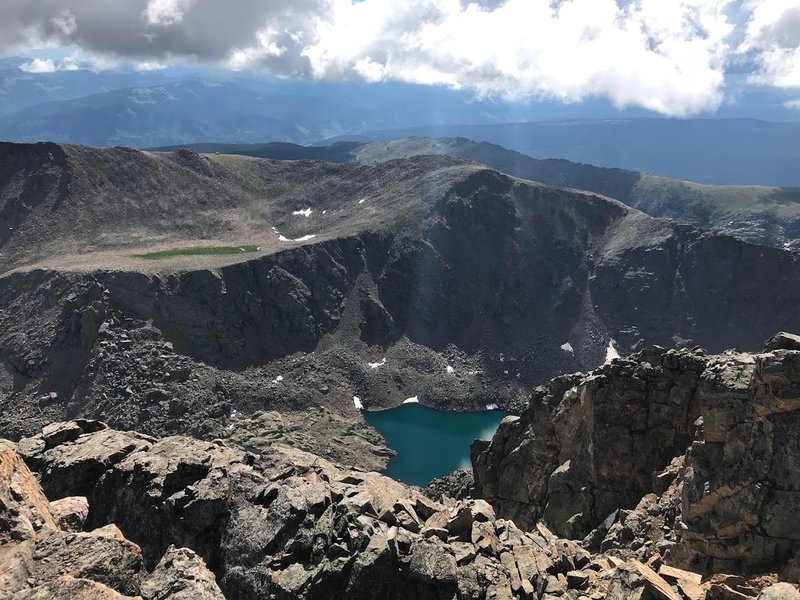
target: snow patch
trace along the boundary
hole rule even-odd
[[[574,353],[574,350],[572,346],[569,342],[563,343],[560,347],[563,351],[571,353]]]
[[[297,216],[302,215],[307,218],[313,212],[311,208],[306,208],[302,210],[293,211],[291,215]]]
[[[486,404],[486,410],[489,411],[497,410],[499,408],[497,404],[493,403],[489,403],[491,404]]]
[[[453,373],[454,375],[455,370],[452,366],[448,365],[447,364],[446,371],[447,373],[452,375]]]
[[[368,363],[368,366],[372,369],[376,369],[385,364],[386,363],[386,359],[385,357],[379,362]]]
[[[284,378],[282,375],[278,375],[275,379],[272,380],[272,383],[278,383],[282,382]]]
[[[299,238],[291,239],[287,238],[283,235],[279,235],[279,241],[284,242],[300,242],[307,241],[316,237],[315,233],[314,234],[306,235]]]
[[[363,198],[358,201],[358,204],[363,204],[365,201],[365,199]]]
[[[413,396],[403,401],[403,404],[406,404],[419,403],[419,401],[418,396]]]
[[[616,342],[614,339],[610,339],[608,346],[606,350],[606,356],[605,363],[608,363],[615,359],[620,357],[619,353],[616,347]]]
[[[354,405],[357,410],[361,410],[363,409],[363,405],[359,397],[357,396],[353,396],[353,401]]]

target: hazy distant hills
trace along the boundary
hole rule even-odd
[[[775,123],[748,119],[684,119],[641,118],[643,119],[588,120],[482,125],[447,125],[368,132],[347,138],[365,141],[401,139],[412,136],[441,137],[461,137],[498,144],[536,158],[559,158],[606,167],[617,167],[706,183],[729,184],[800,185],[800,122]]]
[[[304,146],[282,143],[244,145],[196,144],[190,147],[196,151],[246,155],[283,160],[308,159],[369,164],[418,155],[449,155],[472,160],[518,177],[557,186],[586,190],[612,197],[654,216],[671,218],[724,232],[744,240],[783,248],[800,249],[800,188],[765,186],[728,186],[701,184],[689,181],[626,170],[600,167],[557,159],[540,160],[497,145],[460,138],[425,138],[418,137],[386,142],[340,142],[327,146]]]
[[[32,106],[56,101],[69,100],[123,88],[158,85],[171,81],[170,77],[160,71],[144,72],[95,71],[88,69],[64,70],[51,73],[31,73],[20,70],[19,65],[30,61],[20,57],[0,59],[0,115],[8,114]]]
[[[231,82],[191,78],[155,86],[120,89],[69,100],[56,101],[27,107],[0,118],[0,138],[19,141],[55,140],[101,146],[118,145],[138,147],[208,140],[227,141],[282,139],[304,142],[359,129],[380,120],[371,117],[369,112],[341,101],[328,101],[321,107],[321,101],[312,97],[289,94],[266,96]]]

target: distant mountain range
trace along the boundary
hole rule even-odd
[[[448,155],[469,159],[515,176],[556,186],[586,190],[612,197],[656,217],[667,217],[724,232],[744,240],[789,249],[800,250],[800,188],[765,186],[728,186],[701,184],[689,181],[626,170],[600,167],[554,159],[540,160],[497,145],[460,138],[425,138],[418,137],[386,142],[339,142],[326,146],[304,146],[282,143],[248,145],[196,144],[189,146],[199,152],[246,155],[283,160],[310,159],[341,163],[377,164],[384,161],[420,155]]]
[[[641,109],[619,110],[598,98],[571,105],[544,100],[521,103],[476,98],[468,92],[441,87],[391,83],[371,84],[355,81],[324,82],[275,79],[263,75],[199,68],[192,70],[180,67],[141,72],[130,68],[97,71],[62,62],[33,64],[26,57],[0,58],[0,139],[17,142],[49,141],[106,146],[151,147],[209,142],[240,143],[286,142],[301,144],[402,139],[410,136],[461,137],[497,144],[539,159],[553,158],[717,184],[800,185],[800,111],[791,108],[789,93],[746,88],[741,94],[732,89],[728,102],[709,118],[667,119]],[[743,115],[756,116],[766,120],[741,119]]]
[[[53,139],[65,142],[99,145],[146,146],[207,140],[226,141],[255,140],[274,138],[306,142],[359,129],[381,120],[361,107],[334,100],[321,104],[321,100],[306,96],[289,94],[265,96],[232,82],[190,78],[155,86],[120,89],[73,99],[56,101],[30,106],[0,118],[0,136],[13,140],[38,140]]]

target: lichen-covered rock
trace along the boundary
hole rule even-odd
[[[764,589],[758,596],[758,600],[800,600],[800,591],[798,591],[797,587],[784,582],[780,583],[774,584]]]
[[[202,559],[192,551],[186,548],[178,548],[170,546],[154,570],[141,584],[140,592],[144,600],[224,600],[213,573],[209,571]]]
[[[14,596],[12,600],[141,600],[140,596],[132,597],[121,594],[102,584],[86,579],[77,578],[67,575],[63,575],[34,588],[22,591]]]
[[[71,496],[50,502],[50,511],[56,521],[59,528],[64,531],[77,532],[82,531],[85,522],[88,517],[89,509],[88,500],[82,496]]]

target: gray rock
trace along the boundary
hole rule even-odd
[[[757,600],[800,600],[800,591],[798,591],[797,587],[786,583],[778,583],[765,588],[759,595]]]

